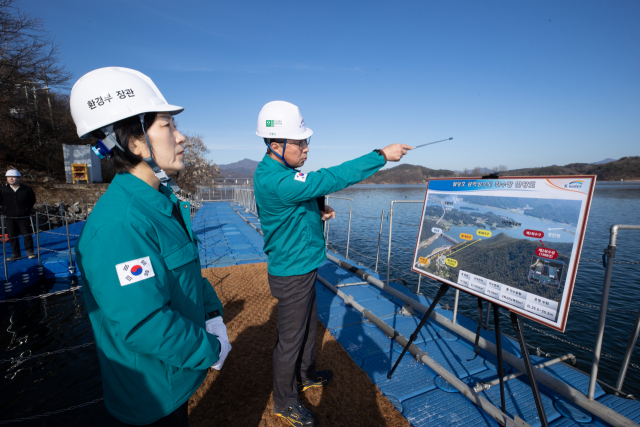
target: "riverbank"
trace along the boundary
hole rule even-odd
[[[393,182],[361,182],[353,186],[379,186],[377,185],[388,186],[408,185],[415,186],[427,186],[428,181],[417,181],[413,182],[403,182],[399,183]],[[640,184],[640,179],[636,180],[614,181],[596,181],[596,185],[634,185]],[[439,179],[440,177],[434,177],[431,179]],[[469,177],[455,177],[458,178],[471,178]],[[453,179],[452,177],[441,177],[443,178],[448,178]]]

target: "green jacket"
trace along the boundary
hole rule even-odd
[[[82,274],[84,297],[95,338],[101,369],[105,403],[110,413],[123,422],[131,424],[149,424],[171,413],[189,399],[205,378],[207,371],[219,358],[220,345],[216,337],[205,331],[206,314],[218,310],[222,315],[222,305],[209,281],[202,277],[196,238],[191,228],[188,202],[180,202],[179,208],[189,234],[172,214],[172,204],[178,201],[170,189],[161,185],[159,192],[130,173],[117,175],[90,215],[79,238],[76,249],[76,260]]]
[[[305,174],[296,171],[273,159],[266,154],[254,173],[254,191],[262,230],[264,234],[264,251],[268,257],[268,272],[273,275],[280,276],[302,275],[314,270],[326,260],[325,241],[320,213],[316,198],[341,190],[369,177],[385,165],[385,159],[375,151],[337,166]]]

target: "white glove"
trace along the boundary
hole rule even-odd
[[[227,329],[223,321],[221,316],[217,316],[217,317],[210,319],[206,321],[206,331],[211,334],[216,336],[221,337],[228,342],[229,342],[227,333]]]
[[[217,362],[212,365],[212,368],[220,371],[225,361],[228,354],[232,347],[229,342],[224,340],[219,337],[218,338],[221,347],[220,350],[219,359]]]
[[[225,361],[228,354],[232,347],[229,342],[227,331],[226,327],[223,322],[222,317],[219,316],[212,319],[206,321],[206,331],[211,334],[216,336],[220,343],[220,349],[219,360],[211,367],[217,370],[221,369]]]

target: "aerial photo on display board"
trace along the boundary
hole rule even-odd
[[[590,183],[579,180],[511,179],[511,180],[434,180],[430,182],[423,213],[420,233],[416,248],[413,269],[481,295],[488,299],[496,299],[503,305],[560,328],[563,301],[570,297],[566,291],[567,284],[574,282],[569,270],[577,254],[576,247],[582,240],[581,226],[586,217]]]

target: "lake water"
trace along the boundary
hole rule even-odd
[[[349,245],[349,258],[371,267],[375,266],[382,209],[387,216],[391,200],[420,202],[395,204],[391,258],[391,278],[402,277],[413,290],[417,288],[417,275],[410,270],[426,186],[367,185],[351,187],[334,195],[354,200],[329,199],[338,214],[330,226],[330,242],[340,254],[345,254],[349,207],[352,206],[352,229]],[[95,348],[91,345],[67,352],[31,359],[20,363],[2,362],[3,375],[0,380],[0,419],[10,419],[53,411],[94,400],[102,396],[99,366]],[[0,337],[0,360],[59,350],[92,342],[93,336],[80,290],[42,299],[0,304],[0,325],[4,331]],[[581,258],[599,260],[608,242],[610,225],[615,223],[636,224],[640,223],[640,183],[631,185],[597,184]],[[616,264],[614,268],[609,307],[618,310],[629,310],[634,312],[616,311],[608,314],[603,351],[618,359],[622,356],[640,303],[640,264]],[[544,335],[551,335],[587,348],[593,348],[598,310],[573,303],[570,313],[566,333],[562,334],[530,322],[544,334],[526,327],[525,332],[528,342],[555,356],[571,352],[578,357],[580,369],[589,371],[592,353]],[[604,270],[600,262],[581,261],[573,301],[595,306],[599,305]],[[109,419],[103,403],[96,404],[20,425],[76,425],[109,426]],[[640,262],[640,232],[623,231],[619,234],[616,261]],[[614,385],[617,376],[619,363],[603,357],[599,378]],[[640,370],[630,367],[624,390],[640,396]],[[477,317],[476,300],[461,293],[460,312],[473,319]],[[68,282],[38,284],[29,291],[35,295],[69,288]],[[379,271],[386,273],[388,221],[384,219]],[[433,297],[437,289],[435,282],[421,280],[421,293]],[[508,334],[514,335],[505,316],[501,329]],[[640,350],[638,345],[631,361],[640,366]],[[453,291],[442,301],[453,306]]]

